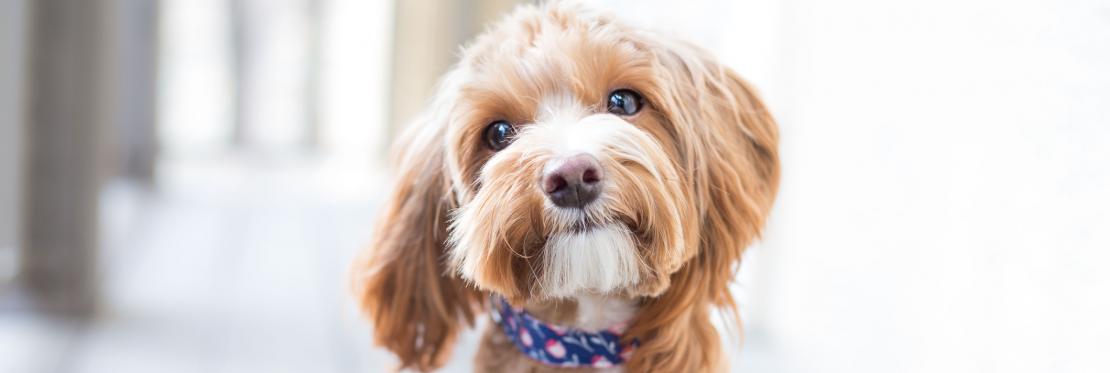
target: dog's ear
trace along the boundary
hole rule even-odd
[[[776,123],[755,90],[735,72],[721,64],[709,53],[692,46],[686,46],[685,53],[672,55],[680,73],[679,79],[690,84],[683,92],[692,111],[693,125],[687,126],[694,132],[688,138],[701,143],[690,148],[694,187],[701,203],[700,211],[702,215],[698,255],[704,259],[689,264],[706,266],[700,269],[710,277],[700,284],[708,290],[713,304],[720,306],[734,306],[728,287],[743,252],[760,235],[776,195],[779,181],[778,132]]]
[[[684,156],[685,167],[699,212],[697,250],[687,256],[687,261],[671,277],[671,287],[658,297],[647,300],[629,334],[642,336],[644,342],[629,363],[629,371],[703,371],[720,369],[719,338],[708,317],[710,306],[720,307],[738,322],[736,305],[728,286],[734,276],[744,250],[760,235],[776,193],[779,179],[778,136],[776,124],[759,97],[745,81],[706,52],[691,45],[678,43],[662,46],[657,52],[656,68],[663,89],[673,93],[658,109],[674,121]]]
[[[444,255],[448,214],[454,204],[445,169],[442,126],[431,122],[435,118],[417,122],[410,135],[397,143],[395,155],[399,155],[399,175],[382,214],[378,217],[371,244],[356,261],[352,276],[355,295],[363,312],[373,323],[374,342],[389,349],[399,357],[402,368],[426,371],[442,366],[450,354],[456,337],[462,328],[472,326],[475,314],[480,307],[479,294],[446,270]]]

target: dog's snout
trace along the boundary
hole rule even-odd
[[[587,154],[579,154],[564,159],[553,168],[545,173],[542,178],[542,188],[549,198],[556,206],[581,208],[597,199],[601,192],[602,170],[597,159]]]

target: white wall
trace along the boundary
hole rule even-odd
[[[624,13],[680,30],[710,47],[765,91],[781,125],[784,175],[779,201],[765,243],[751,254],[742,286],[754,294],[745,300],[750,332],[767,336],[778,370],[805,372],[939,372],[1110,371],[1110,274],[1110,93],[1110,4],[1097,0],[1048,1],[968,1],[795,0],[784,2],[754,1],[694,1],[678,6],[668,1],[614,1]]]
[[[167,158],[202,155],[207,156],[224,150],[231,135],[232,119],[233,85],[229,51],[227,1],[213,0],[166,0],[160,6],[160,29],[158,107],[158,139],[162,149],[161,155]]]
[[[1110,364],[1104,353],[1110,348],[1110,282],[1102,265],[1110,260],[1110,165],[1110,25],[1105,1],[941,1],[909,3],[859,0],[850,2],[798,1],[788,20],[790,76],[784,88],[793,98],[784,104],[784,145],[786,173],[779,213],[767,250],[779,265],[768,280],[775,288],[773,330],[799,351],[801,370],[828,367],[860,371],[1108,371]]]
[[[22,114],[23,110],[21,98],[22,79],[24,32],[24,0],[1,0],[0,5],[0,284],[14,273],[16,262],[16,246],[18,242],[18,219],[20,214],[19,193],[22,186],[21,160]]]

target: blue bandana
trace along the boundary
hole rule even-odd
[[[493,311],[491,315],[494,321],[500,324],[505,333],[522,353],[532,359],[547,365],[561,367],[585,367],[604,368],[622,364],[629,358],[636,345],[634,341],[632,345],[620,345],[620,338],[627,325],[620,324],[598,332],[590,332],[548,324],[535,318],[524,310],[512,307],[504,298],[497,297],[493,301]]]

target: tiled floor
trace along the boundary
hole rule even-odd
[[[348,260],[364,239],[374,210],[372,198],[350,198],[317,188],[328,169],[313,161],[267,161],[233,159],[168,166],[158,190],[146,190],[125,184],[112,185],[104,195],[103,309],[91,323],[80,325],[5,313],[0,321],[0,370],[86,372],[166,371],[241,372],[367,371],[368,361],[386,358],[367,349],[366,328],[353,312],[346,297],[344,275]],[[375,196],[372,189],[361,196]]]

